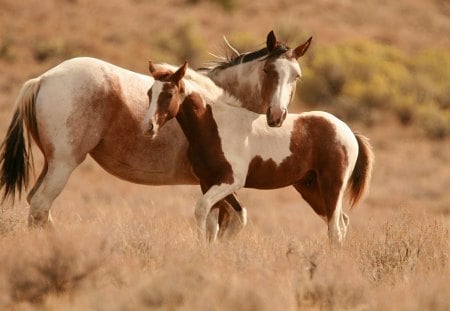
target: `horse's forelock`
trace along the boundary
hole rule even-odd
[[[173,72],[169,70],[160,69],[152,73],[153,78],[156,80],[166,82],[167,78],[174,73],[175,72]]]

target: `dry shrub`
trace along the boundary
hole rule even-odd
[[[361,308],[367,305],[368,295],[368,282],[362,277],[349,252],[330,248],[327,243],[323,244],[313,241],[306,241],[302,243],[296,242],[292,246],[292,242],[288,244],[288,250],[287,254],[290,265],[290,271],[293,275],[292,280],[296,309],[331,310],[336,310],[356,309]]]
[[[240,278],[233,272],[224,274],[215,269],[211,271],[208,267],[203,267],[196,263],[191,264],[186,264],[180,267],[171,266],[151,279],[151,281],[142,285],[139,294],[140,303],[143,307],[153,309],[175,309],[208,310],[212,308],[215,310],[268,310],[261,295],[256,288],[251,286],[248,282]]]
[[[21,248],[16,247],[13,239],[9,240],[6,246],[2,246],[4,252],[2,258],[2,274],[6,279],[10,300],[15,303],[23,301],[31,303],[42,303],[49,294],[58,295],[71,293],[89,279],[93,281],[96,273],[102,265],[106,257],[106,244],[100,239],[91,234],[87,235],[80,231],[76,232],[68,230],[46,231],[33,230],[21,237]]]
[[[407,280],[415,274],[420,272],[426,274],[432,271],[444,271],[448,270],[448,251],[449,247],[448,236],[448,232],[443,224],[434,219],[422,215],[418,217],[407,213],[403,213],[396,217],[396,221],[387,221],[380,229],[375,229],[370,233],[367,234],[367,240],[357,242],[353,241],[352,246],[360,249],[359,260],[361,269],[363,273],[369,280],[375,284],[394,284]]]
[[[20,227],[24,225],[26,218],[27,220],[26,215],[24,211],[20,212],[18,212],[15,210],[10,208],[8,209],[2,210],[0,213],[0,237],[5,236],[12,234],[14,234]]]

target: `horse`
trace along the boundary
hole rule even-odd
[[[354,133],[345,123],[329,113],[317,111],[294,114],[288,114],[282,126],[271,129],[266,122],[264,116],[242,108],[240,101],[215,85],[212,81],[187,68],[187,62],[176,71],[160,70],[150,67],[150,71],[155,81],[148,93],[150,106],[145,120],[150,123],[147,134],[157,138],[160,129],[170,120],[174,118],[178,121],[189,143],[189,158],[202,186],[206,191],[196,204],[195,216],[200,236],[204,236],[205,228],[215,227],[218,231],[216,216],[210,216],[211,207],[218,201],[242,188],[273,189],[292,185],[328,225],[328,237],[332,245],[341,245],[345,238],[350,218],[342,211],[344,191],[348,190],[350,197],[350,207],[354,207],[369,187],[374,157],[371,146],[366,137],[358,133]]]
[[[145,75],[133,72],[95,58],[81,57],[67,60],[39,76],[24,83],[16,100],[13,114],[5,137],[0,147],[0,189],[3,193],[1,202],[11,199],[13,204],[16,197],[20,197],[30,180],[30,166],[33,162],[30,146],[33,139],[45,158],[41,173],[26,197],[30,207],[28,221],[30,227],[54,224],[49,210],[53,202],[63,189],[73,170],[81,164],[88,154],[104,169],[112,175],[127,181],[140,184],[153,185],[198,184],[198,178],[191,172],[191,165],[186,156],[188,144],[176,122],[169,122],[156,140],[142,134],[141,126],[148,105],[147,90],[152,86],[154,79]],[[291,86],[281,86],[285,81],[277,80],[261,71],[263,64],[274,66],[280,76],[289,68],[278,66],[278,59],[285,58],[285,54],[301,49],[288,49],[284,54],[285,45],[276,40],[272,31],[267,37],[265,49],[232,57],[228,65],[210,69],[224,78],[230,72],[233,79],[237,77],[236,83],[227,85],[229,90],[239,94],[240,82],[246,78],[235,75],[238,67],[245,66],[247,74],[261,77],[258,81],[250,80],[244,85],[245,89],[261,95],[257,98],[266,98],[260,103],[278,102],[282,105],[289,105],[276,93],[270,100],[259,83],[270,79],[274,90]],[[239,203],[233,195],[226,200],[232,207],[239,209]],[[247,109],[269,109],[252,104]],[[229,208],[228,204],[222,202],[223,210]],[[210,72],[204,69],[203,74]]]
[[[200,69],[206,71],[206,75],[212,79],[217,85],[226,90],[232,95],[240,99],[245,108],[256,113],[266,113],[267,122],[270,127],[277,127],[281,126],[288,111],[288,107],[295,93],[297,80],[301,77],[302,73],[297,59],[304,55],[311,43],[312,37],[292,50],[287,45],[282,42],[278,41],[273,31],[267,35],[266,42],[266,47],[260,50],[254,52],[241,54],[231,47],[235,54],[230,58],[225,61],[212,62],[212,66]],[[237,82],[240,86],[236,87]]]

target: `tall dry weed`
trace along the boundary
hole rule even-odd
[[[407,281],[412,277],[418,273],[425,275],[432,271],[439,273],[448,270],[449,248],[448,231],[442,223],[435,219],[422,215],[414,215],[407,213],[400,213],[396,219],[388,221],[375,230],[368,232],[367,240],[352,241],[351,245],[359,250],[358,259],[361,271],[368,279],[375,284],[394,284]]]

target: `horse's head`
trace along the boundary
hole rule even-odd
[[[144,131],[146,135],[153,137],[157,134],[158,130],[169,120],[173,118],[177,115],[180,105],[183,99],[184,89],[184,85],[183,78],[188,67],[187,61],[174,72],[166,70],[157,70],[151,61],[149,63],[149,70],[155,81],[154,83],[147,93],[149,98],[149,108],[144,120],[146,127]]]
[[[267,116],[267,121],[268,125],[274,127],[281,126],[286,116],[288,107],[295,93],[296,83],[297,79],[301,76],[301,70],[297,60],[300,57],[306,52],[311,42],[312,38],[310,38],[304,43],[293,49],[289,48],[283,43],[278,41],[272,30],[267,36],[266,43],[266,47],[259,50],[247,53],[240,53],[230,46],[233,51],[234,55],[224,60],[216,62],[217,65],[211,68],[205,68],[209,77],[218,85],[233,95],[241,101],[243,106],[247,109],[257,113],[265,113]]]
[[[307,50],[312,40],[312,36],[304,43],[293,49],[290,49],[283,44],[277,41],[273,31],[268,34],[266,44],[269,55],[263,59],[264,64],[262,68],[264,74],[262,75],[261,94],[263,105],[267,107],[266,114],[268,126],[277,127],[281,126],[286,117],[288,106],[291,102],[295,93],[296,85],[297,80],[301,77],[302,73],[297,59],[303,55]]]

